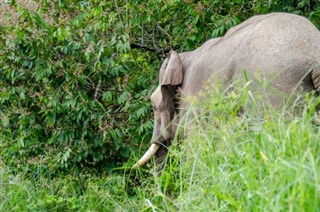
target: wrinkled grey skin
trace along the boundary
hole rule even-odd
[[[295,92],[306,92],[314,90],[320,90],[320,33],[310,21],[303,17],[285,13],[270,13],[272,14],[255,16],[229,30],[224,37],[217,38],[209,40],[193,51],[180,53],[172,51],[160,68],[159,77],[159,85],[150,98],[154,109],[154,128],[151,143],[162,144],[154,157],[157,164],[161,164],[176,131],[176,125],[180,122],[179,117],[183,117],[189,104],[182,99],[194,95],[202,89],[205,82],[213,85],[218,82],[225,84],[238,77],[246,70],[249,80],[253,80],[258,71],[260,78],[269,79],[271,86],[287,96]],[[281,99],[273,97],[271,92],[268,101],[271,105],[278,106],[282,104]],[[179,88],[180,99],[174,99]]]

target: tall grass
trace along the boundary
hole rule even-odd
[[[137,208],[136,197],[129,198],[125,189],[125,178],[121,176],[98,177],[94,176],[86,175],[73,176],[69,175],[48,179],[48,175],[41,176],[37,179],[35,178],[31,178],[25,174],[13,174],[8,167],[0,170],[0,211],[85,211],[128,211],[128,205],[132,208]]]
[[[0,211],[14,210],[19,211],[173,211],[320,211],[320,144],[319,115],[313,111],[320,98],[313,98],[309,95],[300,98],[294,104],[289,104],[283,108],[270,108],[258,105],[259,101],[245,88],[237,92],[233,91],[223,94],[217,91],[200,102],[194,101],[186,117],[192,117],[193,123],[191,132],[179,143],[177,138],[170,148],[166,166],[159,177],[154,171],[151,163],[137,171],[128,169],[125,175],[99,177],[89,176],[65,176],[49,179],[45,177],[27,178],[22,174],[18,175],[11,173],[10,169],[4,168],[0,170]],[[238,116],[240,106],[245,106],[245,114]]]
[[[170,148],[168,163],[161,177],[156,180],[160,186],[154,188],[163,196],[161,200],[155,199],[153,207],[157,206],[160,210],[193,211],[320,211],[320,144],[319,115],[313,112],[320,98],[313,98],[311,94],[298,98],[294,103],[290,102],[282,108],[273,108],[259,103],[264,96],[257,97],[244,87],[238,92],[231,91],[226,94],[222,94],[217,91],[209,98],[205,98],[200,102],[194,101],[187,117],[193,117],[193,130],[186,138],[181,145]],[[237,115],[241,105],[246,107],[245,112],[241,117]]]

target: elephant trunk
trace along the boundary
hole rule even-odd
[[[158,150],[160,146],[160,144],[157,144],[153,143],[147,151],[140,159],[140,160],[131,168],[136,169],[141,166],[148,162],[151,158],[152,157],[155,155]]]

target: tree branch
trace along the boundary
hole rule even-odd
[[[114,2],[118,15],[119,21],[122,22],[122,20],[120,10],[117,4],[117,0],[114,0]]]
[[[101,80],[100,78],[96,87],[94,95],[94,99],[97,99],[99,96],[101,92]]]
[[[148,46],[136,43],[130,43],[131,48],[134,49],[142,49],[147,51],[156,52],[157,52],[156,49],[148,47]]]
[[[165,30],[157,23],[156,22],[157,26],[157,27],[160,31],[161,32],[169,37],[170,41],[170,46],[172,42],[172,36]]]

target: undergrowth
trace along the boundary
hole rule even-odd
[[[252,94],[244,88],[237,93],[232,91],[226,94],[215,92],[213,96],[200,103],[195,101],[192,105],[188,115],[193,116],[193,129],[181,143],[176,139],[170,148],[166,165],[160,176],[155,173],[151,163],[138,170],[131,170],[127,168],[124,174],[110,176],[72,175],[51,178],[39,176],[35,177],[27,177],[22,174],[11,173],[9,168],[1,164],[0,175],[0,211],[7,211],[123,211],[320,211],[320,170],[319,115],[314,111],[319,99],[307,95],[299,99],[295,104],[279,109],[257,106]],[[246,107],[245,113],[239,116],[239,105]]]

